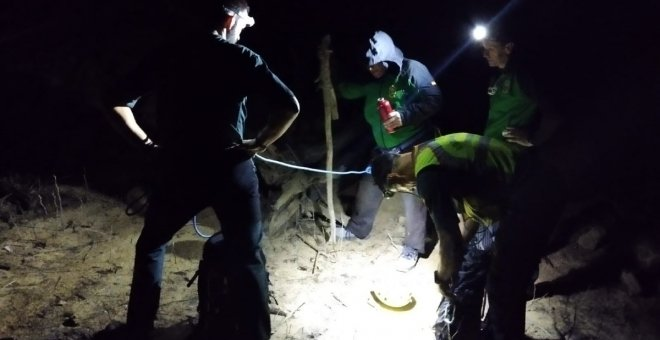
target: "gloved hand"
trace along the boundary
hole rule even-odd
[[[149,176],[153,175],[154,169],[156,168],[162,149],[161,147],[148,137],[145,137],[137,147],[138,147],[136,156],[140,158]]]
[[[146,156],[151,156],[155,154],[160,148],[160,146],[154,142],[148,137],[146,137],[142,142],[142,151],[148,155]]]

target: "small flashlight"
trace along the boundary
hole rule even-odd
[[[487,35],[488,33],[486,27],[482,25],[477,25],[472,31],[472,36],[474,40],[480,41],[484,39]]]

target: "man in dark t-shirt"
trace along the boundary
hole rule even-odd
[[[236,44],[243,29],[254,24],[254,19],[248,15],[249,8],[245,0],[219,0],[213,3],[217,12],[214,29],[182,40],[149,58],[114,91],[110,103],[119,127],[131,137],[145,146],[155,150],[158,174],[153,180],[144,226],[136,245],[136,255],[126,325],[121,326],[122,332],[136,338],[146,338],[153,328],[159,304],[165,248],[175,233],[197,213],[208,206],[213,208],[222,226],[223,254],[231,254],[231,261],[227,261],[225,271],[232,280],[240,305],[234,310],[236,321],[234,337],[242,339],[269,339],[271,330],[268,306],[267,274],[260,242],[263,234],[257,177],[252,159],[255,153],[263,151],[285,133],[297,116],[300,108],[296,97],[269,68],[261,57],[246,47]],[[132,109],[139,96],[153,90],[157,96],[157,133],[152,141],[134,118]],[[246,98],[256,98],[267,102],[270,109],[268,122],[253,139],[245,139],[243,134],[246,118]],[[211,237],[204,249],[213,249],[211,244],[216,237]]]

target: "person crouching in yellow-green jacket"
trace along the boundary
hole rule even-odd
[[[504,208],[503,205],[516,163],[516,147],[505,141],[468,133],[454,133],[417,145],[409,152],[400,154],[384,153],[372,159],[372,177],[387,198],[397,192],[414,193],[415,189],[426,205],[437,231],[440,244],[440,264],[435,278],[446,298],[441,304],[443,319],[452,320],[460,315],[464,322],[445,323],[440,320],[436,323],[436,337],[440,331],[454,334],[458,331],[464,332],[479,332],[479,315],[486,278],[486,274],[467,270],[478,262],[478,267],[483,268],[483,261],[489,261],[495,231]],[[472,239],[467,251],[459,226],[458,211],[467,219],[477,222],[480,228]]]

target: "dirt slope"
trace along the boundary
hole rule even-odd
[[[135,244],[142,222],[141,216],[126,216],[123,202],[79,188],[61,187],[59,194],[64,199],[42,195],[42,203],[34,206],[34,212],[13,216],[12,224],[0,222],[0,339],[87,339],[114,320],[124,321]],[[432,326],[440,296],[431,278],[437,258],[421,259],[415,270],[404,274],[394,270],[392,264],[398,254],[403,232],[399,201],[396,197],[385,202],[377,219],[375,231],[368,239],[327,244],[319,228],[312,219],[303,219],[280,235],[267,235],[264,245],[271,277],[275,308],[284,315],[272,315],[273,339],[433,339]],[[658,339],[657,318],[659,305],[657,297],[630,296],[628,287],[618,282],[604,288],[593,289],[577,294],[536,299],[528,303],[528,335],[541,339]],[[195,285],[189,288],[185,285],[196,269],[203,241],[190,226],[185,226],[168,248],[165,277],[156,335],[158,339],[180,339],[185,337],[195,319],[197,299]],[[541,267],[541,278],[551,280],[576,265],[576,248],[566,249],[550,257],[552,265],[546,260]],[[377,305],[369,294],[372,290],[386,294],[393,299],[414,297],[417,303],[412,310],[404,312],[388,311]],[[218,225],[206,214],[200,214],[199,222],[204,233],[212,231]],[[57,206],[63,201],[61,212]]]

